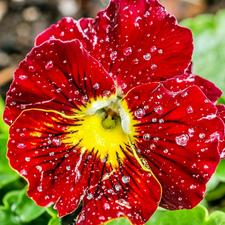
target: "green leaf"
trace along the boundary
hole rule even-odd
[[[61,225],[61,219],[58,217],[54,217],[49,221],[48,225]]]
[[[107,225],[131,225],[131,224],[128,219],[124,218],[120,218],[122,219],[115,219],[110,221],[105,224]]]
[[[225,91],[225,75],[224,77],[225,71],[225,53],[224,55],[225,49],[225,31],[224,27],[225,15],[225,10],[220,10],[215,16],[210,14],[200,15],[195,18],[182,21],[181,25],[189,27],[192,30],[194,38],[194,47],[195,45],[193,58],[194,66],[194,73],[195,73],[211,81],[222,90]]]
[[[218,180],[222,182],[225,182],[225,159],[221,160],[221,161],[217,168],[215,175]]]
[[[6,157],[6,153],[7,149],[6,147],[8,138],[7,136],[2,134],[1,136],[0,134],[0,189],[7,184],[13,181],[14,181],[19,178],[19,176],[14,170],[13,171],[9,165],[8,159]]]
[[[4,103],[3,99],[2,99],[0,95],[0,133],[8,134],[9,127],[7,127],[9,126],[5,124],[3,120],[3,114],[5,106]]]
[[[220,225],[224,224],[225,218],[225,213],[218,211],[213,212],[209,217],[208,215],[208,211],[202,206],[198,206],[191,210],[185,210],[169,211],[161,212],[157,211],[146,225],[198,225]]]
[[[20,218],[22,222],[29,222],[37,218],[42,214],[45,212],[45,208],[43,207],[38,206],[33,200],[28,197],[26,193],[27,187],[25,187],[20,193],[18,199],[16,210],[16,212]]]
[[[45,208],[47,213],[51,216],[53,217],[57,217],[58,213],[58,211],[53,208],[53,204],[52,206],[48,207]]]

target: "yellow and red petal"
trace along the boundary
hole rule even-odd
[[[203,197],[205,190],[205,185],[214,172],[220,160],[218,149],[218,142],[224,134],[224,125],[220,118],[216,116],[217,110],[215,106],[208,100],[198,87],[194,86],[179,92],[171,92],[164,88],[162,84],[155,84],[154,83],[140,86],[133,89],[126,95],[122,101],[122,105],[125,110],[130,116],[130,135],[131,143],[136,150],[140,159],[149,165],[153,173],[159,181],[162,186],[163,193],[160,205],[168,209],[172,209],[191,208],[198,204]]]
[[[52,26],[40,35],[36,40],[36,44],[38,45],[51,38],[61,39],[63,41],[77,38],[84,42],[85,46],[89,53],[101,63],[107,71],[111,73],[118,86],[124,94],[132,88],[141,84],[153,81],[161,81],[184,73],[190,63],[193,50],[193,41],[191,32],[189,29],[179,26],[174,16],[168,14],[164,7],[156,0],[147,1],[143,0],[132,1],[130,0],[111,0],[108,7],[104,10],[99,12],[95,20],[89,19],[83,19],[79,21],[75,21],[66,18],[62,20],[57,24]]]
[[[164,87],[169,90],[175,92],[183,90],[194,85],[199,87],[206,96],[212,103],[216,103],[221,96],[222,95],[222,91],[218,88],[211,82],[197,75],[192,74],[188,73],[185,73],[185,74],[178,76],[174,78],[169,79],[163,82]]]
[[[103,106],[107,100],[116,99],[116,90],[114,82],[104,69],[99,62],[89,55],[80,42],[76,40],[69,42],[63,42],[59,40],[51,40],[38,47],[35,47],[20,64],[14,75],[14,80],[7,95],[6,108],[4,114],[4,119],[6,123],[11,124],[19,115],[24,109],[37,108],[57,111],[69,115],[82,114],[88,111],[96,100],[102,101]]]
[[[7,155],[11,166],[23,176],[29,183],[28,195],[40,206],[48,206],[56,202],[55,208],[58,210],[60,217],[66,215],[74,211],[82,200],[84,204],[84,207],[81,215],[85,214],[85,220],[89,221],[93,219],[93,224],[97,224],[114,218],[127,216],[132,221],[137,224],[138,219],[143,223],[147,221],[156,209],[159,203],[161,195],[161,186],[153,175],[147,170],[142,168],[133,155],[133,150],[129,145],[129,139],[120,126],[116,126],[113,130],[104,130],[101,125],[101,117],[98,115],[89,115],[77,117],[66,116],[55,111],[28,109],[21,114],[12,125],[10,129],[10,139],[8,143],[8,151]],[[108,205],[112,209],[104,213],[104,209]],[[94,198],[96,202],[92,205]],[[99,203],[104,203],[101,207]],[[79,223],[82,224],[82,218]]]
[[[219,145],[219,150],[221,159],[225,159],[225,136],[220,140]],[[217,109],[218,109],[217,116],[219,116],[223,121],[225,124],[225,105],[219,104],[221,105],[216,105]]]

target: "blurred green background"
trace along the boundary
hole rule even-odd
[[[4,100],[13,76],[13,72],[18,64],[33,47],[35,37],[45,29],[65,16],[70,16],[76,19],[83,17],[95,17],[98,11],[105,8],[109,0],[11,0],[6,1],[0,1],[0,112],[0,225],[24,225],[28,224],[37,225],[70,225],[74,224],[74,215],[72,214],[61,219],[57,217],[57,213],[52,207],[48,208],[42,208],[38,206],[30,199],[26,196],[26,182],[15,172],[10,168],[6,156],[6,147],[8,136],[8,126],[4,124],[2,117],[4,106]],[[194,50],[193,60],[195,73],[214,82],[225,93],[225,8],[225,0],[161,0],[168,10],[176,16],[182,25],[190,28],[193,32],[195,49]],[[225,160],[222,160],[215,174],[208,184],[204,200],[195,208],[191,210],[168,211],[160,208],[157,211],[147,224],[150,225],[225,225]],[[110,221],[108,225],[127,225],[130,223],[125,219]],[[218,101],[225,104],[225,95]]]

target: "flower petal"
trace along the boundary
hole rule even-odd
[[[161,197],[161,187],[153,175],[149,172],[143,170],[133,156],[127,156],[122,165],[121,162],[119,168],[109,179],[104,180],[99,184],[99,188],[91,190],[91,194],[92,198],[87,199],[88,195],[84,199],[84,207],[78,219],[77,225],[91,224],[96,225],[101,224],[109,220],[122,217],[126,217],[130,220],[132,224],[145,224],[149,219],[156,209]],[[130,148],[128,145],[126,148]]]
[[[71,42],[62,42],[59,40],[51,40],[53,41],[46,42],[42,45],[33,49],[28,55],[26,59],[20,64],[14,75],[14,80],[7,95],[6,108],[4,115],[4,119],[6,123],[11,124],[19,115],[24,109],[35,108],[55,110],[66,114],[67,115],[81,114],[87,111],[88,109],[97,99],[102,101],[116,98],[116,90],[114,82],[110,76],[105,71],[101,65],[93,58],[89,55],[78,40],[75,40]]]
[[[52,37],[63,40],[70,40],[76,37],[86,43],[86,48],[92,56],[96,58],[113,77],[117,81],[117,85],[121,88],[124,95],[131,88],[150,81],[159,81],[168,79],[177,75],[183,74],[190,63],[193,49],[193,41],[191,32],[189,29],[179,26],[174,16],[168,14],[163,6],[156,0],[146,1],[148,0],[139,0],[135,1],[127,0],[111,0],[108,7],[103,11],[99,12],[95,20],[90,19],[86,20],[74,21],[66,18],[62,20],[56,25],[52,26],[44,32],[37,38],[36,42],[37,46]]]
[[[138,217],[142,221],[147,221],[151,215],[157,208],[161,195],[161,188],[158,182],[150,172],[143,169],[136,160],[133,154],[133,150],[128,146],[129,141],[127,136],[119,126],[113,130],[104,130],[101,126],[101,120],[99,115],[90,115],[78,117],[67,116],[53,111],[27,109],[21,114],[12,125],[10,129],[10,139],[8,143],[8,156],[11,166],[27,179],[29,183],[28,195],[40,206],[48,206],[56,202],[55,208],[59,211],[59,216],[63,216],[74,211],[82,200],[84,204],[82,215],[85,214],[85,220],[89,221],[94,218],[93,224],[98,224],[101,220],[106,221],[112,218],[124,216],[129,217],[131,221],[136,221]],[[103,209],[104,205],[98,208],[100,202],[107,204],[111,207],[110,211],[104,214]],[[99,217],[107,215],[104,220]],[[123,205],[126,201],[129,207]],[[97,203],[93,204],[93,197]],[[144,199],[148,195],[148,200]],[[140,191],[140,187],[144,188]],[[99,215],[98,219],[95,215]],[[147,203],[147,209],[145,209]]]
[[[206,96],[212,103],[216,103],[221,96],[222,95],[222,91],[218,88],[211,82],[197,75],[186,73],[185,74],[178,76],[174,78],[169,79],[163,82],[164,87],[169,90],[175,92],[186,89],[187,88],[194,85],[199,87]]]
[[[225,136],[220,140],[219,145],[219,150],[221,159],[225,159]],[[225,124],[225,105],[219,104],[221,105],[216,105],[217,109],[218,109],[217,116],[219,116],[223,121]]]
[[[198,204],[203,197],[205,190],[205,185],[215,170],[220,160],[218,149],[218,144],[219,138],[224,136],[224,126],[221,120],[216,115],[217,109],[205,96],[198,87],[194,86],[182,91],[174,93],[167,90],[161,85],[152,83],[132,89],[124,98],[122,102],[125,111],[129,112],[131,119],[131,142],[141,158],[149,165],[153,173],[159,181],[162,186],[163,190],[162,200],[160,205],[168,209],[172,209],[191,208]]]

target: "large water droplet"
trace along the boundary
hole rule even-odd
[[[139,119],[142,119],[145,115],[145,110],[140,108],[141,109],[136,110],[134,113],[135,117]]]
[[[45,65],[45,69],[47,70],[51,70],[53,68],[54,64],[55,63],[51,60],[47,61],[47,63]]]
[[[122,179],[123,183],[129,183],[130,179],[130,177],[128,176],[122,176]]]
[[[189,136],[187,134],[183,134],[181,135],[176,137],[175,139],[176,143],[180,146],[186,146],[189,139]]]
[[[125,49],[124,47],[123,54],[126,56],[130,56],[132,53],[132,48],[130,47],[126,47]]]
[[[147,133],[143,135],[143,139],[146,141],[149,141],[151,138],[150,134]]]
[[[147,61],[149,61],[151,59],[151,55],[152,54],[148,53],[144,55],[143,54],[143,58]]]
[[[163,110],[162,106],[158,106],[154,108],[154,111],[158,114],[162,114],[163,112]]]
[[[114,60],[112,61],[117,60],[115,59],[119,56],[118,55],[117,51],[113,51],[110,55],[111,60]]]
[[[188,106],[186,110],[188,114],[194,113],[193,112],[193,108],[190,106]]]

